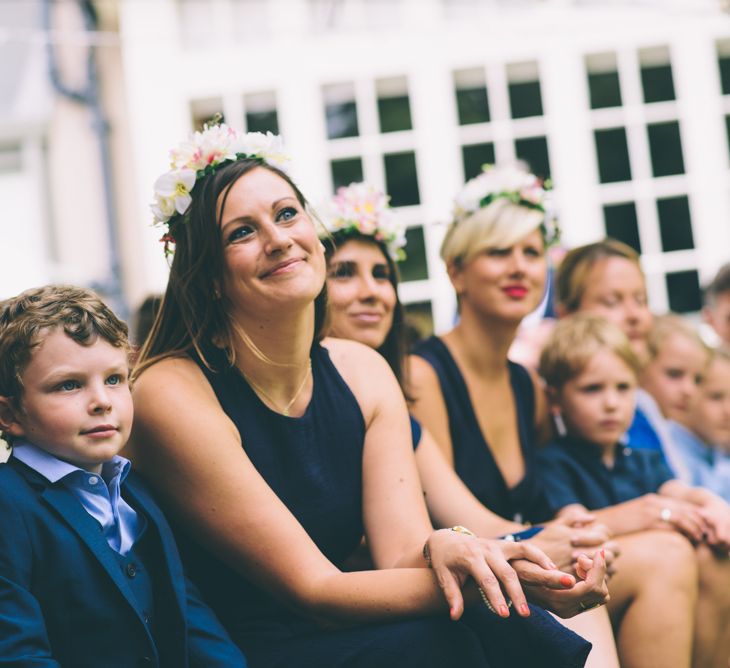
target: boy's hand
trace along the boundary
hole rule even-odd
[[[701,509],[691,503],[667,496],[654,494],[648,494],[640,498],[642,502],[644,512],[647,517],[647,528],[673,529],[682,533],[695,544],[701,542],[710,530],[708,522],[701,514]]]
[[[711,547],[724,551],[730,550],[730,505],[719,499],[700,508],[699,512],[707,524],[706,541]]]

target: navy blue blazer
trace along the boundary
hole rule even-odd
[[[87,668],[130,668],[134,666],[157,666],[166,668],[205,667],[245,667],[247,662],[184,573],[169,524],[139,478],[130,472],[121,489],[124,500],[148,519],[147,532],[152,531],[159,562],[155,572],[164,574],[155,584],[158,597],[155,603],[157,627],[153,638],[115,553],[108,545],[97,522],[63,484],[52,484],[36,472],[12,457],[6,464],[0,464],[0,666]]]

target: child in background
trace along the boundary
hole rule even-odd
[[[709,351],[696,331],[689,322],[676,315],[670,314],[656,317],[647,339],[648,360],[640,376],[641,385],[654,399],[663,418],[682,422],[686,422],[698,391],[698,386],[709,361]]]
[[[547,383],[552,412],[561,416],[566,434],[551,443],[538,455],[546,486],[547,505],[551,515],[576,510],[591,510],[617,537],[653,529],[677,531],[678,542],[674,553],[657,554],[657,559],[672,559],[677,564],[674,573],[677,581],[656,583],[675,592],[676,602],[660,612],[667,625],[662,633],[682,633],[685,627],[681,617],[694,609],[699,573],[699,599],[697,603],[697,618],[707,620],[709,615],[719,623],[711,629],[697,625],[693,665],[726,667],[730,650],[730,594],[726,583],[730,580],[730,506],[708,490],[690,487],[675,479],[656,451],[628,449],[619,442],[633,418],[639,362],[627,338],[618,328],[601,318],[587,314],[579,314],[559,321],[541,356],[540,373]],[[687,655],[677,657],[677,666],[689,666],[692,641],[687,638]],[[686,555],[689,544],[694,544],[697,563],[687,564]],[[660,368],[665,368],[664,356],[655,356]],[[658,614],[647,609],[644,614]]]
[[[57,666],[121,668],[133,666],[187,667],[246,667],[246,660],[185,577],[170,528],[141,481],[130,470],[129,461],[119,456],[131,429],[133,413],[129,383],[127,327],[90,291],[75,287],[49,286],[27,291],[0,304],[0,428],[14,448],[9,461],[0,465],[0,663],[5,666]]]
[[[669,426],[673,441],[691,476],[690,484],[704,487],[716,493],[730,503],[730,418],[730,353],[722,350],[711,351],[711,358],[702,379],[697,396],[686,418],[680,422],[670,421]]]
[[[730,262],[720,268],[715,276],[704,292],[704,299],[703,318],[709,329],[708,336],[712,344],[730,351]]]

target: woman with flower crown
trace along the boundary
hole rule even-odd
[[[276,137],[241,135],[223,126],[200,132],[172,156],[173,169],[157,182],[154,210],[158,221],[166,224],[165,244],[174,251],[165,299],[138,361],[134,394],[136,414],[132,456],[166,504],[185,539],[188,564],[197,583],[254,667],[305,665],[325,667],[583,665],[589,645],[528,604],[508,559],[526,559],[550,571],[552,562],[534,546],[480,540],[457,527],[433,532],[422,497],[409,440],[407,411],[397,383],[383,358],[367,347],[348,341],[322,339],[325,311],[325,258],[303,195],[279,166],[282,153]],[[376,570],[345,573],[341,567],[366,534]]]
[[[381,352],[405,390],[406,382],[403,378],[405,342],[403,307],[397,295],[398,275],[396,263],[405,257],[405,227],[398,215],[388,206],[388,196],[367,183],[354,183],[339,190],[329,204],[320,211],[326,229],[321,234],[328,266],[327,285],[331,336],[358,341]],[[577,566],[575,548],[582,548],[588,553],[579,556],[583,567],[590,571],[591,564],[588,556],[608,545],[606,556],[612,556],[604,529],[593,522],[588,514],[541,527],[527,528],[518,523],[501,518],[479,503],[449,465],[432,436],[411,416],[412,440],[417,466],[429,513],[436,526],[449,526],[461,521],[481,536],[504,535],[504,539],[527,540],[544,550],[560,567],[570,571]],[[604,600],[605,583],[596,581],[594,572],[588,583],[563,575],[550,582],[531,563],[512,562],[530,600],[566,618]],[[604,608],[563,623],[592,641],[594,646],[586,666],[618,667],[614,637]]]
[[[456,202],[454,217],[440,251],[459,301],[459,323],[443,336],[431,338],[416,348],[409,367],[413,413],[435,437],[445,456],[471,491],[483,504],[504,517],[522,520],[543,519],[541,480],[535,465],[537,442],[550,430],[546,401],[539,381],[524,368],[508,360],[507,354],[521,320],[537,306],[543,294],[546,275],[545,247],[556,237],[549,213],[548,194],[533,175],[514,168],[493,168],[468,182]],[[667,604],[673,587],[680,588],[688,577],[677,564],[693,567],[686,559],[687,550],[667,532],[653,531],[617,538],[621,554],[616,561],[617,571],[611,580],[608,607],[616,632],[621,666],[673,666],[684,653],[693,610],[673,610]]]

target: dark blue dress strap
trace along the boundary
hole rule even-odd
[[[420,424],[414,417],[409,415],[410,421],[411,433],[413,449],[414,451],[418,448],[422,435],[422,428]]]
[[[540,504],[542,498],[541,485],[534,466],[535,452],[535,392],[531,376],[525,368],[512,362],[507,362],[517,421],[516,425],[525,468],[525,475],[517,484],[510,488],[506,482],[481,429],[464,377],[445,343],[439,337],[431,337],[417,346],[413,352],[427,361],[432,367],[437,376],[447,411],[454,458],[454,468],[462,480],[483,505],[503,517],[522,521],[529,518],[532,509]]]

